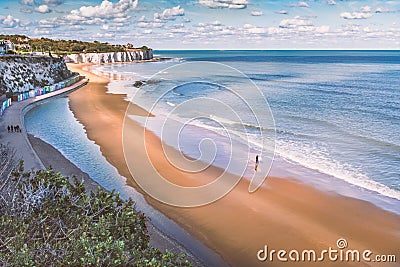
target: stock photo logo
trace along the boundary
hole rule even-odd
[[[149,195],[160,202],[179,207],[196,207],[211,203],[225,196],[244,178],[249,182],[248,192],[253,193],[262,185],[270,170],[275,153],[275,126],[273,116],[265,96],[256,85],[246,75],[235,69],[224,64],[209,62],[188,62],[175,65],[159,72],[149,79],[133,96],[126,111],[123,128],[123,146],[125,159],[130,172],[139,186]],[[131,131],[133,121],[145,127],[140,136]],[[138,149],[146,152],[146,159],[136,157]],[[138,166],[147,165],[149,171],[144,174]],[[173,171],[167,171],[162,167],[166,164],[173,167]],[[138,147],[133,140],[143,140]],[[163,153],[155,153],[155,149],[161,149]]]

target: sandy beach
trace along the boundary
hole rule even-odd
[[[211,204],[196,208],[179,208],[160,203],[150,197],[145,197],[150,204],[178,223],[195,237],[217,252],[232,266],[284,266],[290,263],[276,260],[262,262],[257,259],[257,253],[267,245],[270,250],[312,250],[321,251],[330,247],[338,249],[336,241],[343,237],[347,242],[347,249],[371,250],[374,255],[395,255],[400,262],[400,217],[377,207],[367,202],[321,191],[290,178],[282,177],[268,177],[267,181],[259,190],[252,194],[247,193],[248,182],[244,179],[225,197]],[[104,156],[127,180],[130,185],[142,192],[135,182],[126,165],[122,147],[122,128],[125,112],[129,103],[124,100],[125,95],[106,94],[108,79],[83,70],[84,65],[70,65],[69,68],[86,76],[90,81],[88,85],[70,94],[70,107],[77,119],[84,125],[88,138],[99,145]],[[146,148],[154,165],[164,177],[179,185],[193,186],[212,180],[220,174],[220,169],[212,167],[200,173],[192,174],[175,169],[164,156],[159,138],[150,132],[146,132]],[[137,123],[129,120],[125,129],[132,137],[128,147],[138,156],[137,173],[151,179],[145,162],[146,152],[142,144],[144,129]],[[325,261],[313,263],[305,262],[292,263],[297,266],[398,266],[399,263],[353,262],[330,261],[326,256]],[[147,112],[139,107],[133,107],[128,113],[140,116],[147,116]],[[168,148],[177,155],[181,152]]]

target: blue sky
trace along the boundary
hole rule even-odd
[[[157,49],[400,49],[400,0],[391,1],[373,0],[354,1],[340,0],[302,0],[298,1],[254,0],[158,0],[88,0],[84,1],[66,0],[32,0],[6,1],[0,0],[0,32],[8,34],[18,33],[34,37],[48,37],[56,39],[75,39],[89,41],[96,40],[124,44],[130,42],[136,46],[147,45]]]

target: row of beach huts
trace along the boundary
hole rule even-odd
[[[41,88],[34,89],[30,90],[31,91],[15,93],[11,98],[7,98],[0,100],[0,116],[2,116],[4,112],[8,107],[12,105],[12,102],[18,102],[31,98],[49,93],[63,88],[68,87],[77,82],[80,80],[80,75],[75,75],[65,80],[55,84]]]

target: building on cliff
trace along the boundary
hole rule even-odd
[[[1,54],[5,54],[9,51],[14,51],[15,47],[14,45],[11,41],[7,40],[0,40],[0,56]]]

